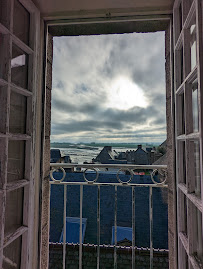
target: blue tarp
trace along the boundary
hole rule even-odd
[[[132,228],[130,227],[125,227],[117,226],[117,242],[121,241],[122,240],[127,239],[132,242]],[[115,237],[114,239],[115,233],[115,226],[113,226],[112,229],[112,246],[115,242]]]
[[[80,229],[80,218],[72,217],[67,217],[66,220],[66,242],[69,243],[75,243],[75,244],[79,243]],[[83,244],[85,234],[86,226],[87,219],[86,218],[82,218],[82,242]],[[61,233],[60,239],[59,243],[63,242],[63,229]]]

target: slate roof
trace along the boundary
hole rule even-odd
[[[119,155],[118,154],[114,149],[113,151],[111,146],[105,146],[93,161],[100,162],[104,164],[110,163],[114,162],[115,158]]]
[[[167,153],[162,156],[152,164],[155,165],[167,165]]]

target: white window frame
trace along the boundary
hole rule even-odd
[[[0,105],[5,108],[4,114],[1,119],[2,131],[0,134],[1,148],[0,158],[2,170],[0,176],[0,181],[1,185],[0,194],[1,209],[0,214],[0,268],[3,268],[3,255],[4,249],[10,245],[13,241],[22,236],[21,259],[21,269],[32,268],[33,234],[34,212],[34,174],[35,138],[36,140],[35,134],[36,130],[35,126],[36,120],[36,109],[37,83],[37,66],[39,54],[39,47],[40,17],[40,13],[31,0],[18,0],[30,14],[29,46],[20,40],[13,32],[13,24],[14,0],[6,0],[7,19],[7,24],[6,26],[0,23],[0,32],[6,39],[6,47],[4,55],[4,60],[6,64],[6,72],[8,75],[7,79],[0,78],[0,87],[4,87],[7,92],[6,98],[0,100]],[[23,197],[23,216],[22,225],[13,231],[7,234],[4,232],[6,209],[6,199],[8,192],[20,189],[18,188],[23,188],[24,192]],[[25,141],[25,161],[24,178],[20,179],[20,180],[8,183],[7,180],[8,153],[8,145],[10,140]],[[27,98],[26,130],[25,134],[10,133],[9,130],[10,96],[12,91]],[[11,79],[12,44],[14,44],[24,52],[29,55],[28,74],[28,89],[25,89],[14,84]]]
[[[202,268],[201,263],[196,257],[197,247],[197,226],[203,231],[203,219],[196,221],[197,217],[197,209],[203,215],[203,170],[202,130],[203,126],[202,119],[203,107],[202,96],[202,55],[201,51],[202,47],[201,10],[201,4],[200,0],[194,0],[191,4],[189,0],[176,0],[174,4],[173,14],[174,44],[174,84],[175,106],[176,132],[176,165],[177,187],[177,214],[178,236],[178,269],[185,269],[187,268],[192,269]],[[193,132],[192,109],[192,97],[191,90],[192,84],[196,79],[198,82],[198,102],[199,124],[199,132]],[[199,140],[200,152],[200,170],[201,196],[195,195],[195,184],[194,149],[193,142]],[[189,30],[190,24],[195,15],[196,21],[196,65],[191,71],[190,40],[190,34]],[[179,14],[182,9],[182,16]],[[181,72],[183,77],[181,82]],[[200,242],[203,242],[203,238],[201,238]],[[181,47],[184,50],[181,52]],[[182,30],[180,27],[182,23]],[[185,128],[183,129],[183,124]]]

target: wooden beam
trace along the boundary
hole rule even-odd
[[[28,227],[24,226],[19,227],[17,230],[16,230],[13,232],[7,234],[4,239],[4,243],[3,248],[4,248],[10,244],[12,242],[23,234],[28,230]]]

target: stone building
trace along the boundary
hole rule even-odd
[[[148,165],[150,163],[148,154],[144,149],[143,151],[142,145],[138,145],[138,146],[137,150],[133,151],[135,150],[126,151],[126,157],[127,161],[133,164],[142,165]]]

